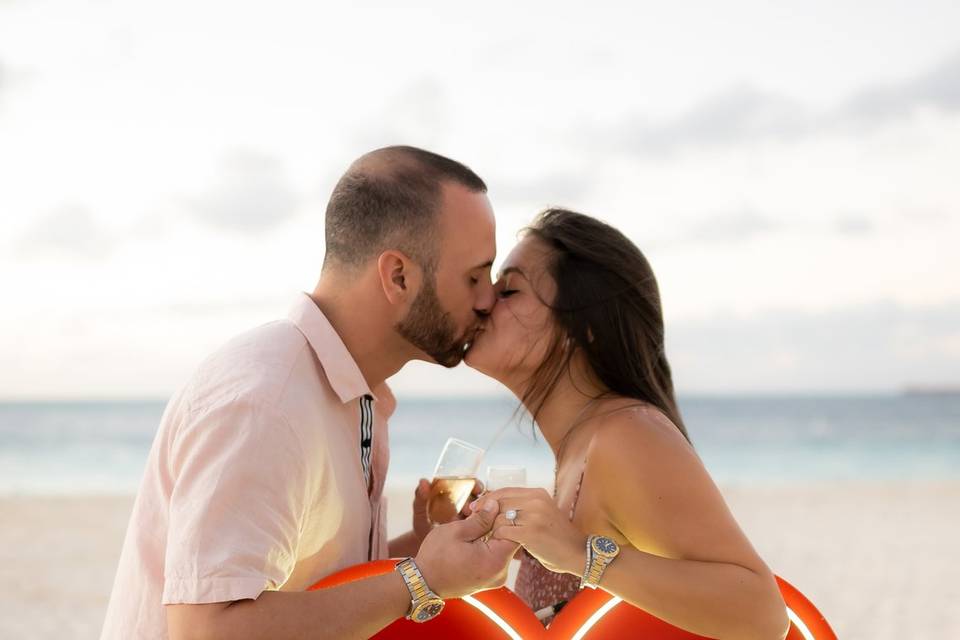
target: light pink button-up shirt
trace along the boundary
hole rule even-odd
[[[321,578],[344,567],[387,556],[385,501],[381,496],[388,465],[387,420],[396,403],[385,383],[372,393],[347,348],[314,302],[305,294],[298,298],[287,319],[270,323],[236,337],[203,362],[190,381],[169,401],[151,450],[126,535],[101,637],[105,640],[168,638],[164,604],[221,602],[255,598],[265,590],[301,591]],[[371,395],[374,415],[369,487],[364,479],[361,457],[362,399]]]

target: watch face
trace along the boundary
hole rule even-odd
[[[613,540],[609,538],[600,536],[594,539],[593,543],[596,550],[601,553],[607,555],[615,554],[619,549],[617,543]]]
[[[440,613],[444,607],[444,603],[441,599],[436,601],[429,601],[419,606],[415,611],[414,616],[417,620],[422,622],[431,619]]]

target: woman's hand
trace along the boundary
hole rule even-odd
[[[586,560],[586,536],[575,527],[556,505],[550,495],[544,489],[518,488],[507,488],[487,493],[468,507],[472,509],[482,508],[488,501],[496,501],[500,511],[494,522],[492,537],[496,539],[509,540],[519,543],[544,566],[552,571],[582,575]],[[516,517],[512,522],[504,516],[510,510],[517,511]]]
[[[421,543],[433,527],[427,517],[427,511],[430,494],[431,483],[428,479],[421,478],[415,491],[413,506],[413,529],[418,539]],[[469,507],[470,501],[474,500],[484,492],[484,486],[482,482],[477,480],[466,505],[452,521],[462,520],[471,515],[472,511]]]

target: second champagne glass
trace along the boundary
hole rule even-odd
[[[486,490],[493,491],[509,487],[526,487],[526,470],[524,466],[508,465],[500,465],[498,466],[489,466],[487,473],[487,483]]]

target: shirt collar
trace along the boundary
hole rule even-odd
[[[344,404],[363,395],[371,395],[377,401],[377,396],[372,393],[355,360],[331,324],[310,296],[302,292],[289,311],[288,317],[306,338],[324,370],[331,387]]]

